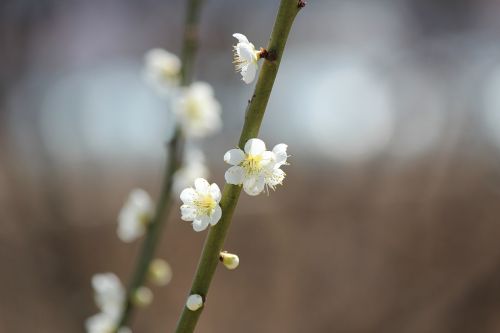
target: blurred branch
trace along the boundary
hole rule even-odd
[[[148,273],[149,267],[154,256],[157,245],[160,239],[161,232],[165,224],[171,208],[172,202],[172,195],[173,177],[175,173],[181,165],[183,153],[183,139],[181,130],[178,125],[173,136],[167,146],[168,154],[168,162],[165,170],[161,192],[153,220],[149,223],[145,238],[142,245],[135,270],[128,288],[122,313],[118,324],[117,329],[127,325],[131,318],[134,306],[133,301],[134,295],[138,288],[144,285]],[[203,1],[201,0],[187,0],[187,5],[184,38],[181,59],[182,64],[181,75],[181,85],[186,86],[190,84],[192,80],[192,70],[196,52],[198,40],[197,35],[200,13]]]
[[[194,63],[194,59],[198,46],[198,26],[203,0],[187,0],[188,4],[186,13],[184,31],[183,45],[181,57],[182,61],[181,76],[181,85],[186,86],[192,81],[192,70]]]
[[[241,149],[248,139],[257,137],[278,70],[289,32],[296,15],[302,6],[303,1],[291,0],[281,0],[281,2],[267,50],[276,56],[274,61],[265,60],[263,65],[251,100],[246,110],[245,121],[239,140],[239,145]],[[205,302],[211,282],[219,261],[219,255],[222,249],[241,190],[240,186],[225,184],[220,204],[223,212],[221,219],[215,226],[210,228],[200,259],[189,295],[199,294]],[[177,325],[176,333],[186,333],[193,332],[202,311],[203,306],[194,312],[185,306]]]

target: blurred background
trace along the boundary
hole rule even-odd
[[[282,142],[289,143],[290,160],[285,185],[275,192],[254,198],[242,194],[225,248],[239,254],[242,265],[232,273],[219,267],[197,331],[210,333],[231,332],[453,333],[500,331],[500,11],[500,0],[311,0],[295,21],[260,135],[270,146]],[[142,187],[157,197],[165,158],[163,146],[173,124],[166,104],[141,79],[144,52],[156,46],[180,54],[184,8],[183,0],[89,0],[85,1],[25,0],[0,1],[0,324],[0,332],[83,332],[84,319],[97,312],[89,280],[95,272],[114,272],[127,282],[140,242],[125,246],[116,236],[116,217],[131,188]],[[253,86],[244,85],[232,68],[232,32],[244,32],[257,47],[267,43],[279,1],[207,0],[201,23],[201,44],[196,66],[196,78],[212,83],[223,108],[224,131],[203,142],[214,181],[223,184],[223,153],[236,144]],[[195,233],[174,208],[158,254],[170,261],[175,275],[169,287],[154,290],[155,300],[151,307],[139,311],[132,329],[142,333],[172,332],[186,297],[206,233]]]

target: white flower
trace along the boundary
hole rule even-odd
[[[194,295],[190,295],[187,300],[186,305],[187,308],[192,311],[196,311],[197,310],[203,306],[203,299],[200,295],[196,294],[192,294]]]
[[[154,212],[154,204],[148,193],[141,189],[134,189],[130,194],[125,204],[119,213],[117,234],[120,239],[125,242],[131,242],[140,237],[144,234],[147,225],[153,216]]]
[[[206,229],[210,223],[211,226],[216,225],[222,216],[222,211],[219,205],[221,198],[221,193],[219,188],[216,183],[210,184],[204,178],[199,178],[194,181],[195,188],[188,187],[181,192],[180,197],[184,204],[180,206],[181,214],[181,219],[185,221],[192,221],[193,229],[198,232]]]
[[[238,43],[233,47],[234,53],[234,58],[233,62],[235,66],[236,71],[240,72],[242,76],[242,80],[249,85],[254,80],[258,67],[259,53],[260,52],[256,50],[254,45],[250,43],[245,35],[238,33],[233,34],[232,36],[238,39]]]
[[[243,188],[246,193],[253,196],[260,194],[267,186],[273,189],[284,180],[285,174],[280,168],[286,164],[287,156],[287,145],[283,144],[279,144],[274,147],[272,151],[266,151],[265,143],[259,139],[255,138],[247,141],[243,151],[240,149],[230,149],[224,156],[224,161],[233,166],[228,169],[225,174],[225,178],[227,183],[235,185],[239,185],[243,184]]]
[[[184,188],[188,187],[193,183],[196,178],[203,178],[207,179],[209,175],[209,171],[205,164],[205,157],[202,151],[196,148],[189,148],[184,155],[183,165],[180,169],[176,171],[174,175],[174,179],[173,188],[175,192],[179,194]]]
[[[168,94],[169,91],[178,84],[181,67],[181,60],[175,55],[162,49],[152,49],[146,53],[145,58],[144,56],[145,62],[144,76],[147,82],[159,93],[163,95]]]
[[[104,273],[102,274],[97,274],[92,277],[92,284],[94,291],[94,297],[96,304],[101,311],[115,317],[117,317],[121,311],[125,297],[125,291],[118,277],[112,273]]]
[[[94,297],[96,304],[101,311],[101,312],[87,319],[85,323],[86,329],[88,333],[107,333],[114,332],[123,308],[125,297],[125,291],[120,281],[116,275],[112,273],[105,273],[103,274],[97,274],[92,277],[92,284],[94,291]],[[130,329],[123,327],[118,330],[118,333],[131,333]]]
[[[85,322],[85,326],[87,333],[113,333],[116,327],[116,318],[113,317],[105,313],[99,313],[89,318]],[[121,327],[116,333],[130,333],[132,332],[129,328],[125,327]]]
[[[185,135],[189,137],[202,137],[215,132],[220,129],[222,124],[220,119],[221,107],[217,100],[215,99],[212,87],[208,83],[202,82],[195,82],[188,87],[181,89],[179,94],[176,98],[173,106],[174,111]]]

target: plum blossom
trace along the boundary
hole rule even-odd
[[[188,137],[203,137],[217,131],[221,128],[222,124],[220,117],[221,109],[219,102],[215,99],[212,87],[208,83],[202,82],[194,82],[188,87],[181,88],[173,103],[173,110],[176,116],[184,134]]]
[[[255,196],[259,194],[266,188],[274,189],[276,185],[281,184],[285,177],[285,172],[281,170],[282,166],[287,164],[287,144],[279,144],[274,147],[272,151],[267,151],[265,144],[261,139],[254,138],[248,140],[245,145],[244,151],[238,148],[229,150],[224,156],[224,161],[232,166],[225,172],[225,178],[227,183],[235,185],[242,185],[245,192],[251,196]]]
[[[147,192],[141,189],[134,189],[130,194],[125,204],[119,213],[117,234],[120,239],[125,242],[131,242],[142,236],[145,232],[147,224],[149,223],[154,213],[154,204]]]
[[[117,276],[112,273],[105,273],[101,274],[97,274],[92,277],[92,286],[94,290],[94,298],[97,306],[101,312],[87,319],[85,323],[85,326],[88,333],[106,333],[113,332],[116,328],[123,306],[125,298],[125,289]],[[118,330],[118,333],[130,333],[131,331],[127,327],[123,327]]]
[[[252,43],[250,43],[246,36],[240,33],[236,33],[232,35],[239,41],[233,48],[234,54],[233,63],[237,72],[240,72],[242,79],[246,84],[250,84],[255,78],[258,67],[258,62],[260,55],[260,51],[257,51]]]
[[[219,188],[216,183],[210,184],[204,178],[197,178],[194,182],[195,188],[190,187],[185,189],[181,192],[180,197],[183,203],[180,208],[181,212],[181,219],[185,221],[192,221],[193,229],[198,232],[206,229],[210,225],[216,225],[222,216],[222,211],[219,203],[221,199],[221,193]]]
[[[144,58],[145,62],[144,75],[145,80],[151,85],[153,89],[161,95],[168,95],[170,91],[178,85],[181,67],[181,61],[177,56],[163,49],[156,48],[151,50],[146,53]]]

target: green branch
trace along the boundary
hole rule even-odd
[[[136,267],[133,273],[131,281],[128,287],[124,305],[117,327],[118,328],[128,325],[131,318],[134,307],[133,300],[136,290],[144,284],[161,235],[172,205],[172,190],[174,173],[178,170],[182,163],[183,149],[183,142],[182,133],[178,125],[174,134],[167,146],[168,160],[163,177],[163,182],[160,195],[157,204],[155,214],[146,231],[146,235],[141,247]],[[192,70],[198,43],[198,24],[203,0],[187,0],[187,6],[185,22],[184,36],[181,57],[182,66],[181,71],[181,86],[188,86],[192,80]]]
[[[142,244],[138,258],[138,261],[129,286],[127,290],[125,301],[120,320],[117,327],[119,328],[127,325],[131,318],[134,305],[133,300],[135,292],[139,287],[143,286],[148,273],[150,264],[154,256],[155,251],[161,235],[161,231],[171,208],[171,191],[173,183],[173,175],[180,165],[181,137],[176,133],[168,145],[167,149],[169,153],[168,162],[165,171],[161,193],[156,208],[155,214],[153,219],[148,225],[145,238]]]
[[[282,57],[287,39],[294,19],[299,10],[303,7],[304,2],[295,0],[281,0],[278,12],[267,50],[272,57],[272,61],[264,60],[254,92],[245,114],[245,122],[239,140],[239,145],[242,149],[247,140],[257,137]],[[210,228],[198,265],[189,295],[198,293],[205,301],[208,293],[209,287],[219,261],[219,255],[223,248],[224,243],[241,190],[240,186],[225,184],[220,204],[223,214],[218,224]],[[202,311],[203,307],[195,311],[191,311],[185,306],[177,325],[175,333],[189,333],[194,331],[197,322]]]
[[[203,0],[187,0],[188,3],[185,20],[184,31],[183,45],[181,57],[182,61],[181,76],[181,85],[186,86],[190,84],[192,80],[192,71],[194,63],[194,59],[198,46],[199,41],[198,34],[198,26]]]

